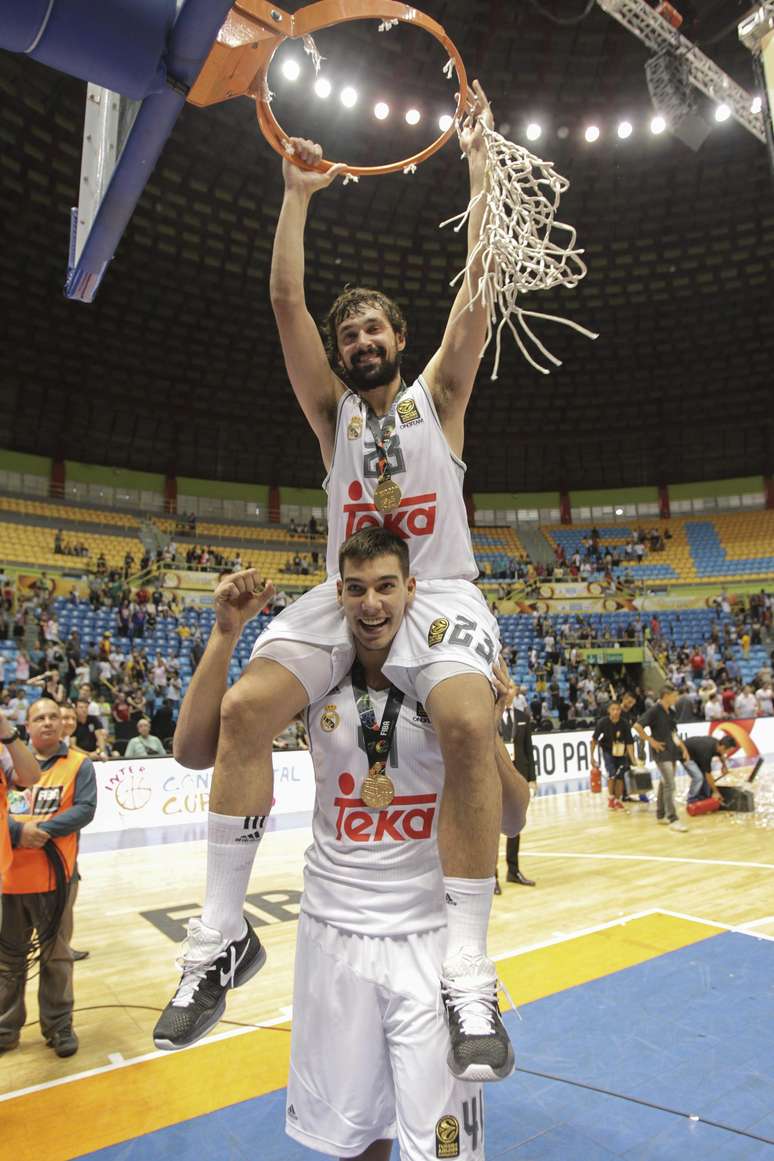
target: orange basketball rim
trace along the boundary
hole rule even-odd
[[[457,74],[458,86],[457,108],[450,127],[427,147],[414,155],[386,165],[365,167],[345,166],[343,172],[356,176],[385,174],[400,171],[421,163],[445,144],[463,118],[468,98],[467,78],[460,54],[442,26],[419,10],[394,0],[320,0],[291,15],[264,0],[238,0],[229,14],[187,99],[196,106],[205,106],[243,95],[255,97],[259,125],[267,141],[277,153],[303,168],[309,168],[286,150],[288,136],[271,112],[267,81],[268,70],[275,52],[286,39],[298,39],[345,22],[366,19],[395,20],[420,28],[434,36],[446,50]],[[313,168],[325,172],[335,163],[323,157]]]

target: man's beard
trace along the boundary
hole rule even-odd
[[[355,390],[360,394],[389,384],[399,372],[400,362],[400,352],[396,352],[394,359],[389,359],[382,349],[374,351],[379,361],[370,365],[362,366],[356,363],[347,370],[347,378]]]

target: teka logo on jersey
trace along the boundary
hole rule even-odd
[[[339,841],[345,838],[353,842],[378,842],[388,840],[400,842],[431,839],[438,795],[430,794],[400,796],[396,795],[389,807],[377,812],[367,809],[360,798],[352,797],[356,781],[350,772],[343,772],[338,778],[339,788],[343,796],[333,799],[338,811],[336,823],[336,837]]]
[[[347,538],[364,528],[383,526],[402,538],[407,539],[413,536],[429,536],[434,532],[437,506],[437,493],[430,493],[416,496],[404,496],[401,500],[397,511],[381,516],[378,512],[374,503],[363,499],[363,488],[359,481],[353,481],[348,488],[349,499],[354,502],[343,505],[343,510],[347,517],[345,536]]]

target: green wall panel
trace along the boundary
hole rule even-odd
[[[44,476],[49,479],[50,474],[51,458],[0,449],[0,469],[10,471],[19,472],[24,474]]]
[[[224,481],[209,481],[186,477],[177,477],[177,494],[231,500],[253,501],[258,505],[266,507],[268,501],[269,489],[268,485],[256,484],[248,484]]]
[[[763,476],[754,476],[717,481],[691,483],[670,485],[669,490],[671,500],[703,498],[750,493],[757,493],[763,491]]]
[[[280,502],[284,504],[311,507],[327,507],[327,494],[321,489],[308,489],[289,487],[281,487],[280,492]]]
[[[558,508],[560,503],[559,492],[541,492],[537,493],[473,493],[473,501],[476,509],[489,509],[494,510],[511,509]]]
[[[574,490],[570,493],[572,507],[591,506],[614,506],[624,504],[658,502],[658,487],[631,487],[627,488],[598,490]]]
[[[108,467],[103,465],[86,464],[73,461],[65,461],[66,481],[97,486],[119,488],[129,490],[142,490],[163,493],[165,478],[163,474]]]

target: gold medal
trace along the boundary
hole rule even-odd
[[[380,810],[390,805],[395,795],[395,788],[390,778],[386,775],[384,764],[376,762],[370,767],[369,772],[361,787],[361,800],[370,809]]]
[[[374,503],[378,511],[384,513],[391,513],[398,509],[402,496],[401,488],[391,478],[386,478],[379,481],[374,492]]]

